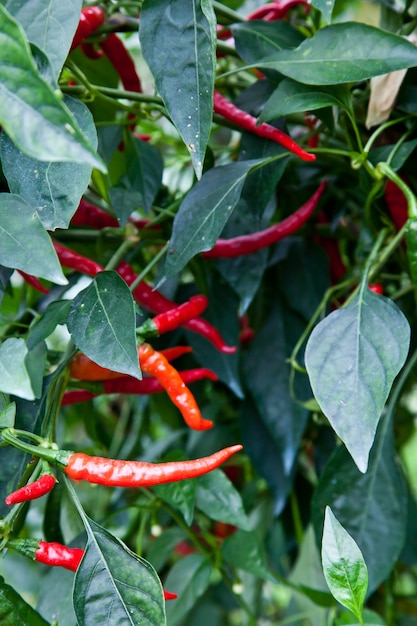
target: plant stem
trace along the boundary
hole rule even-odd
[[[137,286],[145,277],[154,266],[156,265],[166,252],[169,246],[169,240],[153,258],[143,271],[139,274],[129,287],[132,292]]]

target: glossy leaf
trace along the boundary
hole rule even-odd
[[[368,573],[362,553],[356,543],[336,518],[329,506],[326,508],[322,544],[322,560],[324,575],[330,590],[337,601],[353,612],[360,621],[362,614],[363,607],[368,585]]]
[[[0,621],[3,626],[32,626],[48,626],[49,622],[45,620],[9,585],[5,583],[4,579],[0,576]]]
[[[5,393],[10,393],[22,398],[30,400],[34,399],[35,395],[26,363],[26,359],[28,352],[26,345],[23,339],[13,338],[7,338],[0,346],[0,390]]]
[[[196,495],[196,506],[210,518],[234,525],[247,530],[249,522],[244,509],[242,500],[240,495],[231,482],[227,477],[222,470],[214,470],[198,479]]]
[[[0,90],[0,122],[4,130],[21,150],[35,159],[47,161],[62,161],[87,163],[101,170],[105,169],[95,150],[87,140],[70,112],[53,89],[39,75],[23,30],[0,3],[0,18],[2,22],[2,29],[0,35],[0,68],[2,79]]]
[[[26,201],[18,195],[4,193],[0,195],[0,235],[1,239],[0,254],[0,264],[22,270],[30,274],[50,280],[58,284],[67,284],[67,280],[63,273],[50,239],[42,224],[38,215]]]
[[[260,542],[253,531],[238,530],[230,537],[223,542],[222,549],[222,555],[226,562],[232,566],[250,573],[265,580],[276,582],[275,578],[269,570]]]
[[[321,540],[325,507],[330,506],[340,522],[357,543],[364,557],[368,569],[369,583],[369,593],[373,592],[389,575],[396,560],[401,552],[405,539],[407,521],[404,515],[407,507],[407,494],[404,482],[395,454],[393,439],[392,426],[382,421],[379,427],[376,440],[370,456],[368,471],[364,475],[359,471],[345,448],[341,446],[335,450],[323,472],[313,498],[312,517],[317,539]]]
[[[211,4],[206,0],[177,0],[174,7],[169,0],[157,0],[143,4],[141,11],[139,36],[144,57],[151,70],[158,91],[163,99],[171,118],[189,151],[197,177],[201,177],[203,164],[212,122],[212,96],[214,83],[215,45],[216,38],[215,27],[215,18]]]
[[[180,601],[177,600],[167,604],[166,610],[167,616],[167,623],[171,626],[176,626],[183,619],[209,586],[212,569],[212,565],[209,559],[201,554],[192,554],[183,558],[175,564],[169,572],[164,584],[165,588],[170,591],[178,594]]]
[[[79,626],[89,626],[94,623],[110,626],[117,624],[121,626],[139,624],[146,626],[162,626],[166,623],[162,587],[156,572],[150,564],[129,550],[125,544],[90,519],[87,528],[88,542],[84,556],[75,576],[74,587],[74,607]]]
[[[28,40],[36,45],[47,54],[53,69],[54,79],[57,80],[63,64],[68,54],[77,25],[79,21],[82,4],[81,0],[72,0],[64,2],[56,2],[52,0],[27,0],[23,3],[19,0],[6,0],[5,7],[14,18],[18,21],[25,31]]]
[[[312,37],[306,40],[296,50],[282,50],[257,62],[259,68],[273,69],[301,83],[309,85],[329,85],[361,81],[371,77],[402,69],[417,66],[417,50],[415,46],[403,38],[366,24],[351,22],[344,22],[322,28]]]
[[[32,210],[36,210],[45,228],[52,231],[58,228],[68,228],[69,223],[78,206],[79,202],[89,183],[92,167],[88,162],[82,163],[54,162],[39,161],[25,154],[18,149],[7,135],[2,134],[0,146],[3,169],[11,192],[19,195],[32,205]],[[65,96],[64,102],[73,115],[80,128],[87,138],[93,148],[97,149],[97,136],[92,116],[86,105],[81,101]]]
[[[135,308],[132,295],[124,280],[114,271],[99,273],[89,286],[78,294],[73,300],[68,318],[68,328],[77,347],[91,359],[103,367],[119,372],[141,378],[138,360],[135,330]]]
[[[239,200],[246,177],[255,166],[262,163],[261,159],[233,163],[209,170],[196,185],[194,185],[183,201],[173,223],[173,230],[164,270],[164,278],[169,278],[179,273],[191,258],[200,252],[211,249],[222,231],[228,219]]]
[[[335,3],[335,0],[311,0],[311,4],[322,13],[324,20],[328,23],[330,23]]]
[[[307,343],[305,355],[306,366],[315,398],[334,429],[346,446],[361,472],[366,472],[369,453],[373,443],[377,426],[394,379],[404,364],[409,349],[410,327],[401,310],[390,300],[372,292],[363,284],[355,298],[349,305],[332,313],[316,326]]]

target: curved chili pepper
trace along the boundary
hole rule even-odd
[[[143,372],[153,376],[158,380],[165,389],[170,398],[180,411],[185,421],[189,427],[198,430],[205,430],[213,426],[213,422],[202,417],[200,410],[192,393],[186,386],[177,370],[174,368],[160,352],[154,350],[151,345],[145,343],[139,346],[138,354],[140,366]]]
[[[6,505],[10,505],[33,500],[39,498],[48,493],[53,489],[56,483],[56,477],[49,473],[45,473],[39,477],[36,481],[30,483],[8,495],[5,500]]]
[[[18,270],[18,272],[30,286],[44,294],[48,294],[51,292],[48,288],[41,284],[39,280],[34,276],[20,270]]]
[[[291,215],[282,221],[262,231],[240,236],[230,239],[218,239],[212,249],[202,254],[206,258],[232,258],[252,253],[276,243],[285,237],[299,230],[304,223],[310,218],[313,213],[326,186],[326,181],[322,181],[319,187],[306,203]]]
[[[70,50],[71,51],[78,47],[82,41],[93,34],[104,22],[105,18],[105,14],[102,8],[97,6],[90,6],[82,9],[78,26],[74,35]]]
[[[137,303],[152,313],[162,313],[179,306],[154,289],[143,280],[133,289],[133,296]],[[226,345],[219,332],[208,322],[202,318],[197,317],[184,324],[184,327],[201,335],[209,341],[220,351],[226,354],[236,353],[237,347]],[[122,262],[117,269],[118,272],[129,286],[136,278],[136,275],[132,268],[126,262]]]
[[[282,146],[302,159],[308,161],[313,161],[317,158],[315,155],[307,152],[294,141],[291,137],[280,130],[268,124],[264,123],[257,125],[257,119],[246,112],[240,109],[223,96],[215,89],[213,104],[215,113],[234,123],[242,129],[255,134],[261,137],[274,141]]]
[[[151,319],[146,320],[137,330],[138,334],[144,336],[153,336],[162,334],[176,329],[180,326],[200,315],[208,307],[208,300],[206,296],[202,295],[191,296],[190,300],[162,313]]]
[[[100,272],[104,271],[104,267],[92,260],[69,249],[58,242],[54,241],[52,242],[60,262],[63,266],[88,275],[94,277]]]
[[[223,449],[209,456],[187,461],[174,461],[157,464],[137,461],[126,461],[86,455],[82,453],[69,453],[60,452],[59,463],[64,465],[64,472],[71,478],[75,480],[84,480],[91,483],[117,487],[128,487],[151,486],[194,478],[205,474],[217,468],[233,455],[243,449],[242,445],[238,444]]]
[[[99,45],[119,75],[123,86],[127,91],[138,92],[138,93],[142,92],[142,88],[140,79],[136,71],[135,65],[133,60],[126,48],[123,41],[115,33],[111,33],[107,38],[101,41]]]

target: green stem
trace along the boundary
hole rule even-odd
[[[408,207],[408,214],[409,218],[413,219],[417,219],[417,198],[408,186],[402,179],[391,167],[388,163],[380,162],[376,167],[376,169],[396,184],[403,193],[406,198]]]
[[[64,450],[59,450],[57,444],[44,441],[43,439],[43,444],[36,446],[23,441],[16,436],[17,433],[18,435],[33,439],[35,436],[31,433],[10,428],[5,428],[0,433],[3,440],[9,444],[17,448],[34,456],[45,460],[52,465],[60,467],[65,467],[72,452]]]
[[[129,287],[131,292],[135,291],[134,290],[145,277],[149,272],[159,261],[167,251],[169,245],[168,241],[161,249],[153,258],[143,271],[139,274]]]
[[[302,545],[304,535],[304,531],[301,519],[300,511],[297,498],[294,490],[292,490],[290,497],[291,510],[292,514],[295,532],[295,535],[298,547]]]
[[[115,269],[120,263],[123,259],[126,254],[137,242],[137,238],[135,237],[130,239],[126,239],[119,247],[105,266],[105,270],[108,271]]]
[[[364,153],[369,153],[373,144],[380,134],[386,131],[385,130],[394,125],[401,122],[407,120],[410,116],[407,115],[402,117],[392,120],[378,127],[370,137],[367,142],[364,148]]]
[[[241,22],[245,21],[243,17],[240,14],[217,1],[213,0],[212,4],[215,11],[217,15],[227,18],[231,23]]]

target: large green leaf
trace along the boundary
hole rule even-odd
[[[200,554],[190,554],[176,563],[169,572],[164,584],[166,589],[179,595],[179,600],[167,604],[167,623],[171,626],[175,626],[179,624],[184,617],[206,590],[210,583],[210,577],[212,570],[212,564],[208,558]]]
[[[417,66],[417,50],[415,46],[403,38],[399,36],[368,25],[355,22],[344,22],[321,28],[312,38],[305,40],[296,50],[282,50],[257,62],[257,67],[275,70],[299,82],[312,85],[328,85],[361,81],[377,75],[388,73],[397,70]]]
[[[54,90],[39,74],[31,54],[28,42],[21,27],[0,4],[0,18],[2,25],[0,33],[0,71],[2,78],[0,85],[0,122],[4,130],[22,151],[36,159],[47,161],[64,161],[86,163],[105,171],[105,167],[84,135],[70,112]]]
[[[153,75],[157,89],[163,99],[171,117],[189,151],[197,177],[201,177],[205,153],[210,133],[212,117],[212,96],[214,84],[215,50],[216,41],[215,18],[211,3],[206,0],[176,0],[175,5],[169,0],[156,0],[142,4],[139,35],[143,53]]]
[[[67,284],[67,280],[63,273],[49,236],[41,222],[37,213],[28,202],[16,194],[2,193],[0,197],[0,264],[20,270],[49,280],[59,284]]]
[[[48,626],[49,622],[47,622],[9,585],[5,583],[4,579],[0,576],[0,621],[3,626]]]
[[[332,595],[344,606],[350,610],[360,620],[362,616],[362,612],[368,584],[368,573],[363,556],[357,544],[336,518],[330,507],[326,507],[322,544],[322,560],[324,575]]]
[[[294,48],[300,45],[304,38],[301,32],[286,22],[280,21],[271,22],[259,21],[248,21],[233,25],[232,30],[234,37],[237,51],[242,58],[248,63],[255,63],[261,58],[267,57],[283,49]]]
[[[371,292],[364,281],[355,298],[349,305],[330,314],[313,331],[308,341],[305,354],[306,366],[315,398],[334,429],[346,446],[359,469],[363,472],[367,470],[369,452],[372,446],[379,420],[394,379],[404,364],[408,352],[410,339],[410,328],[407,320],[401,311],[391,300]]]
[[[139,367],[135,330],[135,308],[132,295],[124,280],[115,272],[100,272],[89,286],[80,292],[73,300],[67,323],[73,340],[77,347],[91,359],[103,367],[140,378],[141,374]]]
[[[82,0],[71,0],[64,2],[57,0],[19,0],[5,0],[5,7],[14,18],[18,21],[25,31],[28,40],[36,45],[47,54],[52,67],[55,80],[57,80],[63,64],[68,54],[72,41],[73,36],[79,21],[82,4]]]
[[[68,228],[69,223],[78,206],[81,197],[87,187],[91,175],[92,165],[88,163],[76,163],[39,161],[20,151],[6,134],[2,134],[0,146],[3,169],[11,192],[21,196],[37,211],[45,228],[52,230],[59,228]],[[87,106],[81,101],[65,96],[64,101],[92,146],[97,149],[97,135],[93,119]]]
[[[208,516],[212,519],[221,521],[248,530],[249,521],[246,515],[241,497],[239,493],[234,487],[232,483],[227,477],[222,470],[215,470],[199,478],[197,486],[196,499],[196,506]]]
[[[164,270],[164,277],[169,278],[179,273],[185,266],[190,259],[198,253],[212,248],[224,227],[239,199],[246,177],[254,167],[263,162],[259,160],[242,161],[211,169],[202,178],[189,192],[182,203],[173,223],[173,230]]]
[[[163,596],[161,583],[153,567],[146,561],[129,550],[125,544],[89,519],[86,527],[88,538],[85,554],[75,576],[74,587],[74,607],[79,626],[90,626],[94,623],[104,626],[132,626],[140,624],[144,626],[163,626],[166,622]]]
[[[9,393],[28,400],[33,400],[35,395],[26,362],[28,351],[24,340],[19,338],[7,338],[0,346],[0,390],[5,393]]]
[[[389,575],[404,545],[406,530],[407,491],[402,474],[395,455],[392,427],[388,416],[381,421],[370,457],[368,470],[365,475],[359,471],[344,446],[339,446],[331,457],[322,474],[314,495],[312,506],[312,520],[314,525],[317,541],[321,542],[325,506],[330,506],[340,522],[357,543],[367,564],[369,580],[369,593],[373,592]]]
[[[247,571],[260,578],[274,583],[276,580],[269,569],[263,552],[261,543],[256,535],[253,531],[238,530],[231,537],[226,539],[222,546],[222,555],[226,562],[234,567]]]

